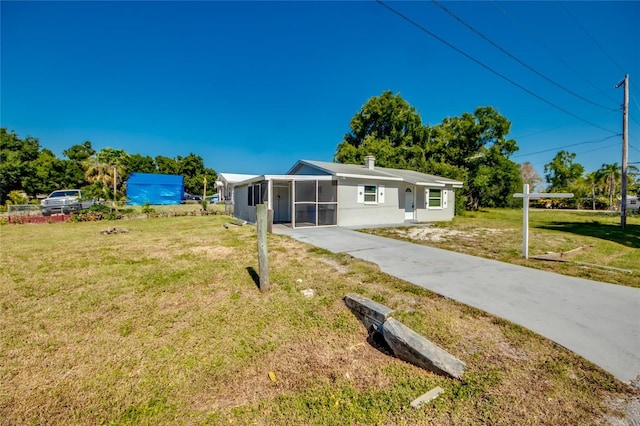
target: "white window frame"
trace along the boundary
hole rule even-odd
[[[428,189],[425,190],[425,204],[426,209],[433,210],[441,210],[447,207],[446,199],[448,195],[447,191],[443,189],[437,188]],[[438,198],[440,202],[438,206],[431,206],[431,191],[440,191],[440,197]],[[435,200],[437,198],[432,198]]]
[[[384,185],[376,184],[370,184],[364,185],[357,185],[357,203],[362,204],[370,205],[374,205],[383,204],[384,202],[385,189]],[[366,201],[366,195],[374,195],[375,199],[372,201]],[[365,191],[367,187],[370,188],[374,188],[373,192],[366,193]]]
[[[378,186],[376,185],[364,185],[364,194],[363,198],[365,204],[378,204]],[[371,196],[373,196],[373,200],[369,199],[367,201],[367,197],[371,198]],[[369,189],[369,192],[367,192],[367,189]]]

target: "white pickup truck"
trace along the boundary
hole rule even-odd
[[[48,197],[41,201],[41,208],[43,216],[49,216],[53,213],[62,213],[66,214],[73,211],[77,211],[88,208],[94,204],[94,200],[84,200],[81,191],[77,189],[66,189],[52,192]]]

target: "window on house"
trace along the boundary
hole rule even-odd
[[[427,192],[427,207],[430,208],[442,208],[443,206],[442,194],[442,190],[440,189],[428,189]]]
[[[370,186],[365,184],[364,189],[364,202],[367,203],[376,203],[377,201],[377,187],[372,185]]]
[[[248,194],[248,206],[255,206],[258,204],[262,203],[261,194],[261,187],[258,183],[257,185],[248,186],[247,190]]]

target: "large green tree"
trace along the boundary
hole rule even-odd
[[[30,173],[23,178],[23,190],[32,197],[38,194],[48,194],[58,189],[71,186],[69,180],[71,178],[68,174],[70,162],[56,157],[56,156],[51,150],[44,148],[39,152],[39,156],[31,162],[32,169]]]
[[[376,158],[376,163],[383,167],[404,167],[416,169],[424,166],[425,161],[423,148],[424,132],[420,116],[412,106],[399,95],[395,95],[390,91],[385,91],[381,96],[370,98],[356,115],[351,119],[349,132],[344,135],[343,141],[339,144],[334,158],[336,162],[358,164],[363,164],[365,156],[373,154]]]
[[[414,108],[400,96],[388,91],[377,97],[370,98],[350,121],[350,130],[337,147],[335,161],[345,163],[362,164],[366,155],[376,156],[376,164],[385,167],[410,169],[464,181],[464,188],[456,193],[459,198],[457,206],[464,205],[471,210],[484,206],[505,206],[511,204],[513,192],[518,191],[521,180],[518,165],[508,158],[518,149],[515,141],[506,137],[512,124],[492,107],[478,107],[473,114],[465,113],[458,117],[446,117],[442,123],[431,127],[422,125],[422,120]]]
[[[89,184],[89,183],[86,179],[84,164],[97,152],[93,149],[91,141],[86,141],[81,144],[74,145],[63,151],[63,155],[69,159],[66,165],[66,179],[68,183],[68,186],[75,188],[81,188]]]
[[[153,158],[149,156],[143,156],[139,154],[130,154],[124,161],[124,163],[127,174],[134,173],[157,173],[157,167],[155,162]]]
[[[24,179],[34,173],[34,165],[31,163],[38,158],[40,149],[40,144],[38,139],[28,136],[23,140],[14,132],[7,132],[7,128],[0,128],[0,201],[3,205],[7,199],[10,192],[15,190],[24,191]]]
[[[557,192],[570,191],[585,171],[584,167],[580,164],[575,162],[576,154],[561,149],[549,163],[545,164],[544,169],[546,181],[549,185],[549,192]]]
[[[203,160],[200,156],[190,153],[188,156],[184,157],[177,156],[176,161],[179,172],[184,178],[185,191],[191,194],[198,195],[203,194],[205,177],[208,184],[208,188],[207,193],[212,192],[215,186],[214,184],[216,177],[215,170],[206,168]]]
[[[433,167],[438,163],[452,166],[459,170],[451,175],[443,176],[463,180],[464,186],[462,191],[466,208],[474,210],[480,207],[503,207],[513,204],[512,194],[518,190],[521,182],[519,166],[508,158],[518,150],[515,140],[506,137],[510,131],[511,122],[492,107],[478,107],[473,114],[464,113],[459,117],[445,118],[441,124],[436,125],[428,131],[428,140],[425,154],[429,161],[428,172],[439,173],[444,167]]]

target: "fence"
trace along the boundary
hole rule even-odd
[[[26,204],[16,205],[10,204],[6,206],[9,217],[22,216],[41,216],[42,214],[41,209],[39,204]]]

